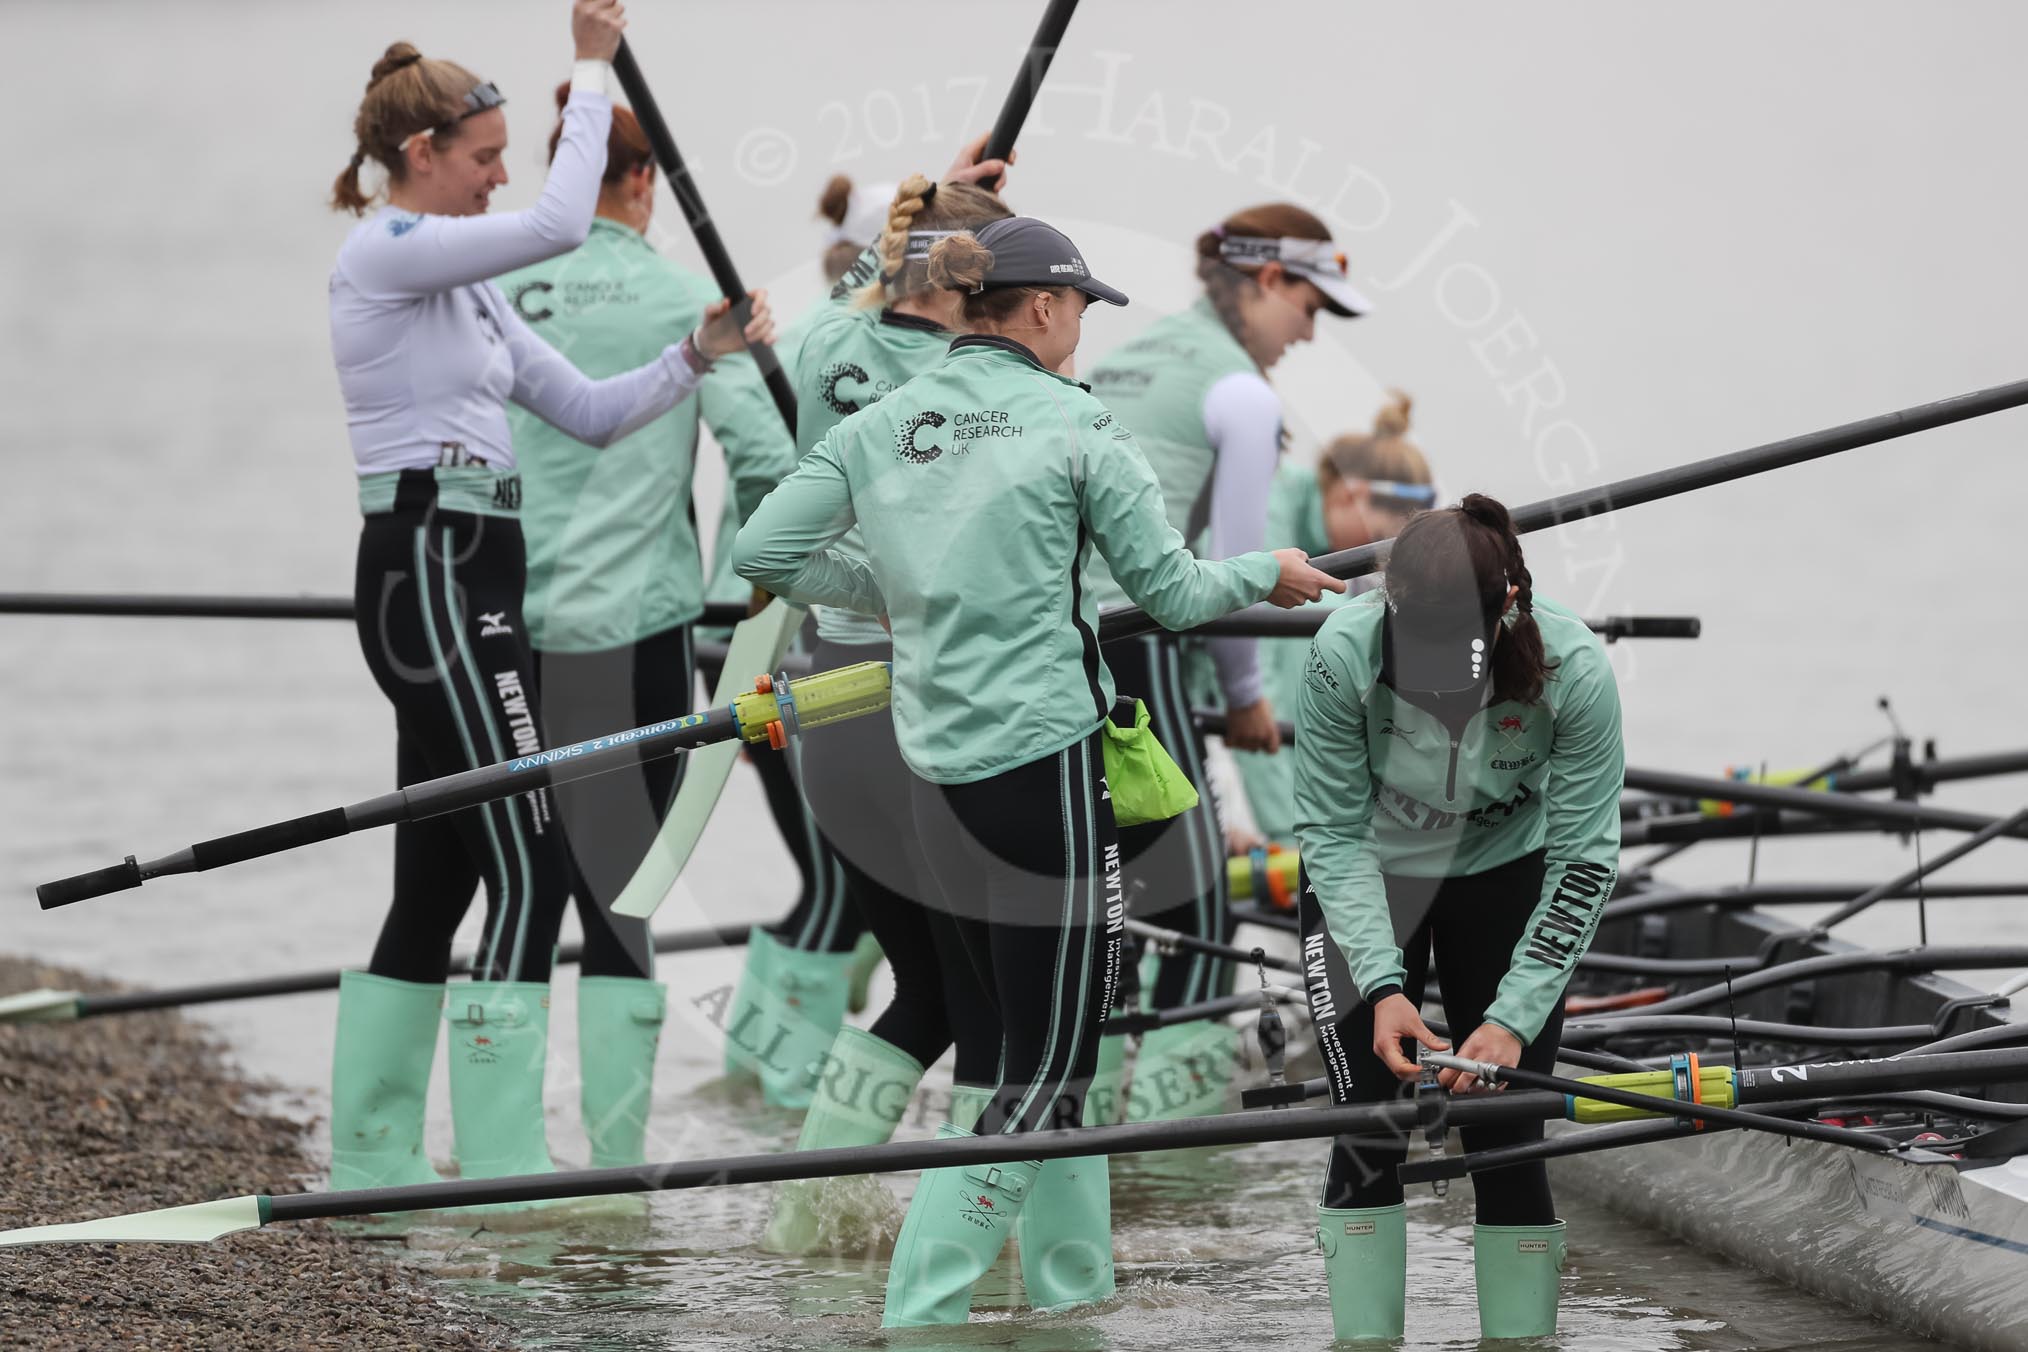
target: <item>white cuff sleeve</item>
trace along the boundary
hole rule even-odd
[[[573,67],[571,85],[571,93],[586,92],[608,97],[608,77],[612,69],[609,61],[586,59],[576,61]]]

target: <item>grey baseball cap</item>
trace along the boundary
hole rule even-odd
[[[1126,307],[1128,296],[1092,276],[1078,248],[1065,234],[1039,219],[1015,216],[992,222],[973,232],[980,243],[994,254],[984,281],[984,288],[1019,286],[1072,287],[1094,299]]]

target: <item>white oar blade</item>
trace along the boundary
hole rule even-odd
[[[0,1023],[74,1020],[78,1015],[80,996],[77,992],[42,989],[0,998]]]
[[[89,1243],[204,1243],[238,1231],[262,1226],[261,1197],[251,1195],[78,1223],[40,1226],[0,1232],[0,1248],[46,1244]]]
[[[737,740],[700,747],[689,753],[682,783],[654,843],[612,908],[617,915],[647,919],[661,906],[697,845],[730,776],[741,746]],[[805,611],[776,598],[758,615],[739,624],[732,633],[727,658],[712,700],[713,708],[729,704],[738,694],[747,693],[758,674],[773,671],[791,642]]]

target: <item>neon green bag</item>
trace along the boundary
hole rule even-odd
[[[1116,701],[1112,715],[1105,723],[1104,759],[1106,777],[1116,825],[1126,827],[1170,819],[1198,805],[1199,794],[1150,728],[1150,716],[1143,701],[1122,696]],[[1121,727],[1119,721],[1131,703],[1132,726]]]

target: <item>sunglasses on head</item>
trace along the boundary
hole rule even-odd
[[[454,121],[459,122],[504,104],[506,100],[493,82],[487,81],[476,86],[463,97],[464,110]],[[410,143],[419,137],[432,137],[453,123],[447,123],[421,129],[404,138],[400,149],[405,153]]]

